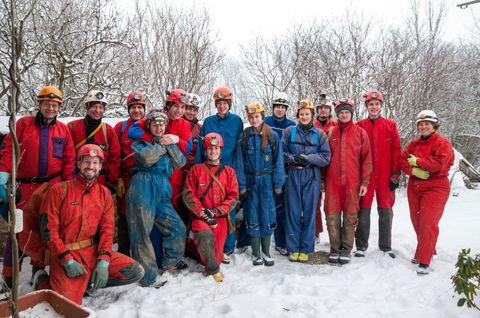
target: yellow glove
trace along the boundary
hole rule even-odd
[[[117,197],[122,198],[125,193],[125,187],[124,182],[122,178],[119,178],[117,184],[116,193]]]
[[[418,159],[415,155],[411,154],[410,154],[407,160],[410,166],[415,167],[417,167],[417,159]]]
[[[412,175],[417,177],[418,178],[423,180],[427,180],[430,176],[430,174],[429,172],[417,167],[414,167],[412,170]]]

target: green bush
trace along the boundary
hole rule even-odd
[[[480,253],[473,257],[470,254],[470,249],[462,249],[458,256],[458,259],[456,264],[457,272],[455,275],[451,276],[452,282],[455,288],[455,292],[462,296],[457,302],[457,306],[461,307],[466,304],[468,308],[475,308],[480,311],[480,307],[476,305],[474,300],[477,295],[477,292],[480,288]]]

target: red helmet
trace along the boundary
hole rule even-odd
[[[132,91],[127,97],[127,106],[129,107],[133,105],[143,105],[144,107],[144,109],[146,104],[145,99],[145,97],[141,91]]]
[[[77,155],[77,159],[79,159],[85,156],[95,157],[99,157],[100,159],[104,160],[104,154],[102,150],[98,145],[94,144],[85,144],[80,148],[78,153]]]
[[[170,91],[167,90],[165,93],[166,93],[166,103],[180,103],[187,104],[189,103],[189,99],[188,94],[185,90],[181,89],[174,89]]]
[[[215,101],[218,100],[230,100],[230,102],[233,98],[233,91],[226,87],[218,87],[214,92],[213,97]]]
[[[366,92],[368,93],[363,96],[364,97],[365,105],[367,105],[370,100],[375,99],[379,100],[383,105],[384,101],[384,98],[382,94],[382,93],[377,90]]]
[[[211,146],[215,146],[224,147],[223,139],[220,134],[216,133],[209,133],[203,138],[204,146],[205,149],[211,147]]]
[[[342,98],[334,102],[335,110],[335,111],[337,115],[343,110],[347,110],[351,112],[353,116],[354,103],[353,100],[351,100],[346,98]]]

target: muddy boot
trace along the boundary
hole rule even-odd
[[[331,214],[327,214],[326,219],[330,242],[330,247],[331,261],[329,257],[329,261],[334,262],[334,260],[338,260],[339,255],[341,246],[341,212]]]
[[[267,266],[272,266],[274,265],[274,261],[270,256],[270,243],[271,237],[262,237],[261,240],[262,257],[264,262],[264,265]]]
[[[212,232],[207,230],[206,230],[194,233],[194,237],[199,247],[199,251],[205,260],[205,272],[211,275],[217,273],[219,270],[219,265],[215,258],[214,246],[214,242],[215,238]]]
[[[254,266],[263,265],[263,260],[261,256],[260,247],[261,241],[260,237],[251,237],[251,238],[252,258]]]
[[[360,208],[358,215],[358,224],[355,233],[355,242],[356,248],[359,253],[355,253],[355,257],[360,257],[365,255],[365,251],[367,250],[370,231],[370,218],[371,208]]]
[[[339,261],[342,265],[350,262],[350,254],[353,247],[355,232],[357,221],[357,214],[344,214],[343,220],[343,224],[341,232],[341,248]]]
[[[390,208],[378,208],[379,218],[378,222],[379,228],[379,250],[386,252],[391,252],[391,235],[393,215],[393,210]]]

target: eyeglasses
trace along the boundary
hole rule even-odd
[[[61,102],[63,99],[63,98],[53,93],[48,93],[50,94],[42,95],[37,96],[37,98],[42,98],[59,99]]]
[[[217,93],[212,96],[216,99],[224,99],[228,97],[232,97],[232,93],[226,93],[220,92],[222,93]]]
[[[104,97],[104,93],[102,92],[97,92],[95,95],[95,97],[99,99],[103,99]]]

